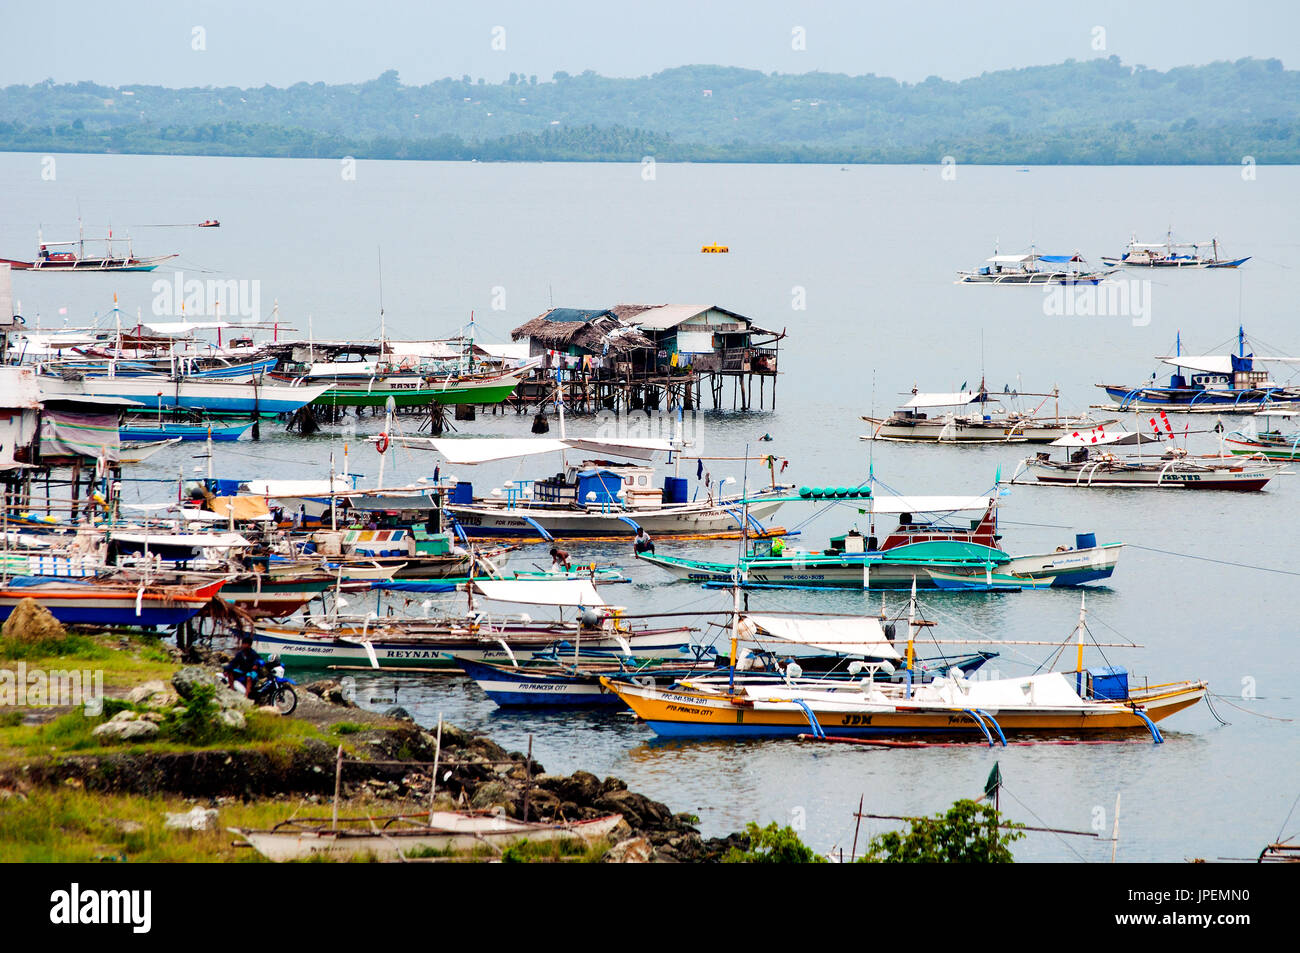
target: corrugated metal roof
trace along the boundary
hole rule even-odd
[[[657,330],[668,330],[713,308],[713,305],[682,305],[666,304],[655,306],[631,305],[617,305],[614,310],[619,317],[631,324],[644,329]]]
[[[553,308],[541,317],[548,321],[563,323],[586,323],[604,315],[612,315],[612,311],[600,309]]]

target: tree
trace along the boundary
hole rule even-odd
[[[1010,863],[1014,860],[1009,844],[1024,837],[1023,832],[1013,828],[1004,830],[998,826],[1003,822],[1000,813],[989,805],[965,799],[956,801],[947,812],[931,818],[917,818],[910,821],[907,833],[888,832],[873,838],[859,862],[894,863]]]
[[[723,863],[826,863],[825,859],[801,842],[795,831],[789,825],[780,829],[774,821],[762,829],[752,821],[747,826],[749,848],[743,851],[732,847],[723,858]]]

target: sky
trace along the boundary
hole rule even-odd
[[[1246,57],[1278,58],[1290,69],[1300,64],[1300,4],[1289,0],[1051,3],[1046,0],[967,3],[932,0],[893,2],[682,0],[545,0],[541,2],[411,2],[407,0],[133,0],[129,3],[32,3],[4,0],[4,56],[0,58],[0,85],[91,80],[105,85],[248,86],[362,82],[394,68],[409,86],[466,74],[497,83],[513,72],[549,79],[557,71],[635,77],[682,65],[713,64],[792,73],[817,71],[880,75],[916,83],[932,75],[955,80],[1004,69],[1117,54],[1125,63],[1159,69]]]

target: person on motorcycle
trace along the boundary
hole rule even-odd
[[[230,662],[223,668],[228,686],[233,689],[236,678],[242,679],[247,697],[252,697],[256,680],[260,677],[264,662],[261,657],[252,647],[253,637],[246,633],[240,636],[240,650]]]

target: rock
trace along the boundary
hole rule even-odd
[[[609,850],[603,859],[604,863],[644,863],[652,861],[655,856],[655,849],[645,837],[637,837],[621,841]]]
[[[139,713],[138,720],[148,721],[156,724],[160,724],[164,721],[165,717],[161,712],[153,711],[146,711],[148,712]]]
[[[617,791],[623,791],[627,790],[627,784],[623,780],[616,777],[611,776],[604,779],[599,790],[601,795],[608,794]]]
[[[165,690],[149,697],[142,703],[144,707],[155,709],[168,709],[178,705],[181,699],[179,695],[175,692],[171,690]]]
[[[276,716],[282,715],[278,708],[272,705],[263,705],[265,706],[260,706],[256,709],[259,713]]]
[[[672,818],[672,814],[666,805],[652,800],[642,795],[625,790],[609,792],[601,796],[594,805],[611,813],[621,813],[630,825],[636,830],[659,830]]]
[[[390,718],[403,721],[414,722],[413,716],[404,708],[400,706],[393,706],[384,711],[384,716]]]
[[[211,829],[217,820],[218,814],[217,809],[207,809],[196,807],[190,811],[182,813],[166,813],[165,828],[172,829],[202,831]]]
[[[18,603],[0,629],[0,633],[6,638],[18,643],[33,644],[60,639],[66,637],[66,631],[49,610],[31,598],[24,598]]]
[[[109,719],[109,723],[117,723],[133,721],[138,719],[138,714],[131,710],[124,710],[119,712]]]
[[[140,720],[119,720],[115,719],[98,726],[92,731],[92,735],[107,740],[135,741],[148,739],[157,735],[160,727],[152,721]]]
[[[468,732],[444,720],[442,724],[442,733],[441,738],[443,748],[461,748],[466,746],[473,740],[473,736]],[[431,733],[436,734],[436,726]]]
[[[324,697],[325,693],[331,689],[340,687],[340,685],[336,680],[330,679],[321,679],[302,685],[301,689],[306,692],[313,694],[319,697]]]
[[[186,666],[177,670],[172,677],[172,684],[180,697],[186,700],[190,699],[196,686],[204,684],[213,684],[212,675],[199,666]]]
[[[217,716],[217,721],[221,724],[232,729],[241,730],[246,727],[246,720],[242,712],[232,709],[222,709]]]
[[[138,685],[131,690],[126,697],[126,701],[132,704],[139,704],[157,694],[167,692],[167,686],[160,680],[150,680]]]
[[[223,714],[228,711],[238,712],[255,708],[254,702],[241,691],[236,691],[221,684],[217,689],[214,700]]]
[[[497,805],[509,806],[513,799],[509,788],[504,784],[498,781],[490,781],[478,786],[471,799],[471,806],[475,809],[486,809]]]

